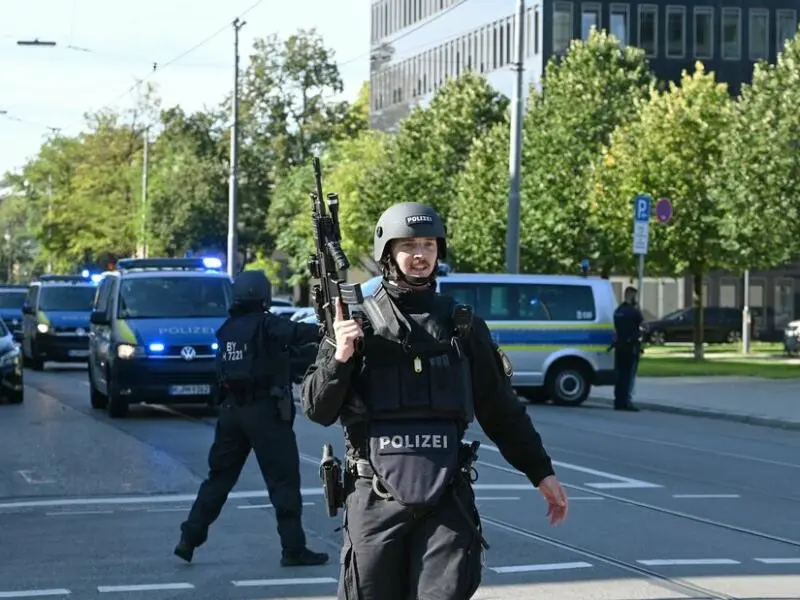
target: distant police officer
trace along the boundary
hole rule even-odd
[[[217,373],[220,392],[220,413],[209,457],[209,476],[202,484],[188,518],[181,526],[182,535],[174,554],[190,562],[195,548],[206,541],[209,526],[216,520],[252,449],[255,454],[275,510],[282,549],[282,566],[319,565],[328,561],[328,554],[313,552],[306,548],[306,540],[301,521],[302,504],[300,487],[299,456],[293,425],[295,410],[290,384],[288,346],[318,342],[318,326],[294,323],[265,312],[271,300],[270,283],[262,271],[245,271],[236,278],[233,287],[234,302],[229,312],[230,316],[218,331]]]
[[[642,314],[637,305],[637,290],[633,287],[627,287],[624,291],[623,303],[615,310],[614,317],[616,339],[614,347],[615,351],[615,366],[617,373],[614,396],[614,410],[639,411],[632,403],[632,394],[640,356],[642,351],[641,334]]]
[[[446,255],[445,227],[438,214],[429,205],[402,202],[383,212],[374,232],[374,258],[383,271],[382,286],[363,303],[363,316],[343,321],[340,304],[335,322],[335,341],[326,338],[320,345],[318,357],[304,379],[302,397],[305,414],[326,427],[341,419],[346,441],[343,562],[338,597],[343,600],[402,600],[411,599],[464,600],[473,596],[481,580],[481,526],[469,477],[474,452],[460,440],[474,417],[512,465],[526,475],[548,501],[550,522],[556,524],[566,517],[567,500],[540,437],[510,385],[511,364],[494,342],[484,321],[448,297],[435,293],[437,261]]]

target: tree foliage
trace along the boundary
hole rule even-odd
[[[672,274],[689,274],[694,277],[695,305],[701,307],[702,279],[711,269],[729,267],[731,258],[725,247],[721,225],[727,206],[713,194],[716,169],[721,159],[725,133],[730,124],[733,106],[725,84],[717,83],[713,74],[704,72],[702,64],[697,63],[694,75],[684,72],[680,85],[671,84],[666,94],[653,90],[649,101],[641,106],[640,118],[619,129],[612,137],[610,146],[598,161],[594,176],[591,201],[592,218],[607,223],[604,249],[609,260],[632,256],[633,200],[637,194],[646,193],[654,198],[667,197],[672,201],[674,213],[668,226],[652,225],[647,260],[648,271]],[[700,334],[703,324],[697,324]]]

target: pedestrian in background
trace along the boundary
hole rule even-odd
[[[639,309],[637,300],[638,292],[636,288],[629,286],[624,290],[623,301],[614,312],[614,321],[616,337],[614,346],[615,356],[616,381],[614,393],[614,410],[634,411],[640,410],[632,403],[632,398],[640,357],[642,353],[642,341],[641,326],[643,322],[643,315]]]
[[[181,539],[174,551],[177,556],[191,563],[194,550],[206,541],[210,525],[218,518],[230,492],[236,483],[250,453],[254,451],[275,511],[282,550],[281,565],[286,566],[322,565],[328,561],[328,554],[309,551],[301,521],[302,507],[299,453],[293,427],[296,412],[291,390],[289,347],[319,342],[319,329],[316,325],[291,322],[269,313],[272,285],[262,271],[245,271],[238,275],[233,285],[233,302],[228,318],[218,331],[217,371],[220,411],[213,444],[209,454],[209,475],[200,488],[187,520],[181,526]]]

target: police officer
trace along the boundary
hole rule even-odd
[[[253,270],[240,273],[233,284],[234,303],[229,311],[230,316],[218,331],[217,373],[220,392],[220,412],[209,457],[209,476],[202,484],[188,518],[181,526],[181,538],[174,553],[190,563],[195,548],[205,543],[209,526],[216,520],[252,449],[255,454],[275,510],[282,550],[281,565],[286,566],[319,565],[327,562],[328,554],[308,550],[301,520],[302,503],[300,487],[299,455],[293,427],[295,411],[290,384],[288,346],[318,342],[320,329],[315,325],[293,323],[266,312],[271,300],[271,285],[263,272]]]
[[[615,311],[614,316],[616,339],[614,346],[615,354],[616,379],[614,395],[614,410],[630,411],[634,412],[640,410],[632,404],[632,394],[640,356],[642,352],[641,334],[642,314],[637,305],[637,289],[629,286],[624,291],[623,301]]]
[[[537,487],[548,503],[550,520],[554,525],[566,517],[567,500],[540,437],[510,385],[511,363],[493,340],[485,322],[448,297],[436,293],[437,262],[446,256],[445,225],[432,207],[418,203],[400,203],[384,211],[374,231],[374,258],[383,271],[383,283],[363,304],[363,314],[344,321],[339,304],[335,321],[335,340],[326,338],[320,345],[317,360],[306,373],[302,391],[303,410],[311,420],[327,427],[340,420],[345,430],[346,441],[343,562],[338,597],[342,600],[404,600],[411,597],[462,600],[472,597],[480,583],[482,531],[469,476],[473,452],[460,440],[474,417],[492,441],[497,444],[505,458]]]

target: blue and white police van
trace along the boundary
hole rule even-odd
[[[459,273],[449,273],[447,269],[441,269],[437,278],[438,292],[452,297],[459,303],[472,306],[476,314],[485,320],[495,341],[507,355],[513,364],[512,384],[518,393],[532,402],[549,399],[559,405],[579,405],[587,399],[592,386],[609,386],[615,383],[614,353],[609,351],[615,338],[613,317],[616,301],[610,281],[603,279],[577,276]],[[382,278],[377,276],[364,283],[361,289],[366,296],[374,293]]]
[[[89,319],[97,285],[91,278],[80,275],[41,275],[38,280],[30,283],[22,309],[23,316],[22,339],[23,358],[26,365],[36,370],[42,370],[46,361],[65,362],[86,362],[88,355],[89,333]]]
[[[15,341],[21,344],[23,337],[23,317],[22,308],[28,292],[28,285],[6,284],[0,285],[0,318],[11,333]]]
[[[126,417],[130,404],[212,403],[216,395],[215,357],[217,349],[216,332],[226,318],[232,301],[232,283],[218,258],[174,258],[122,259],[117,262],[116,269],[102,275],[92,310],[88,375],[91,407],[106,410],[112,418]]]

